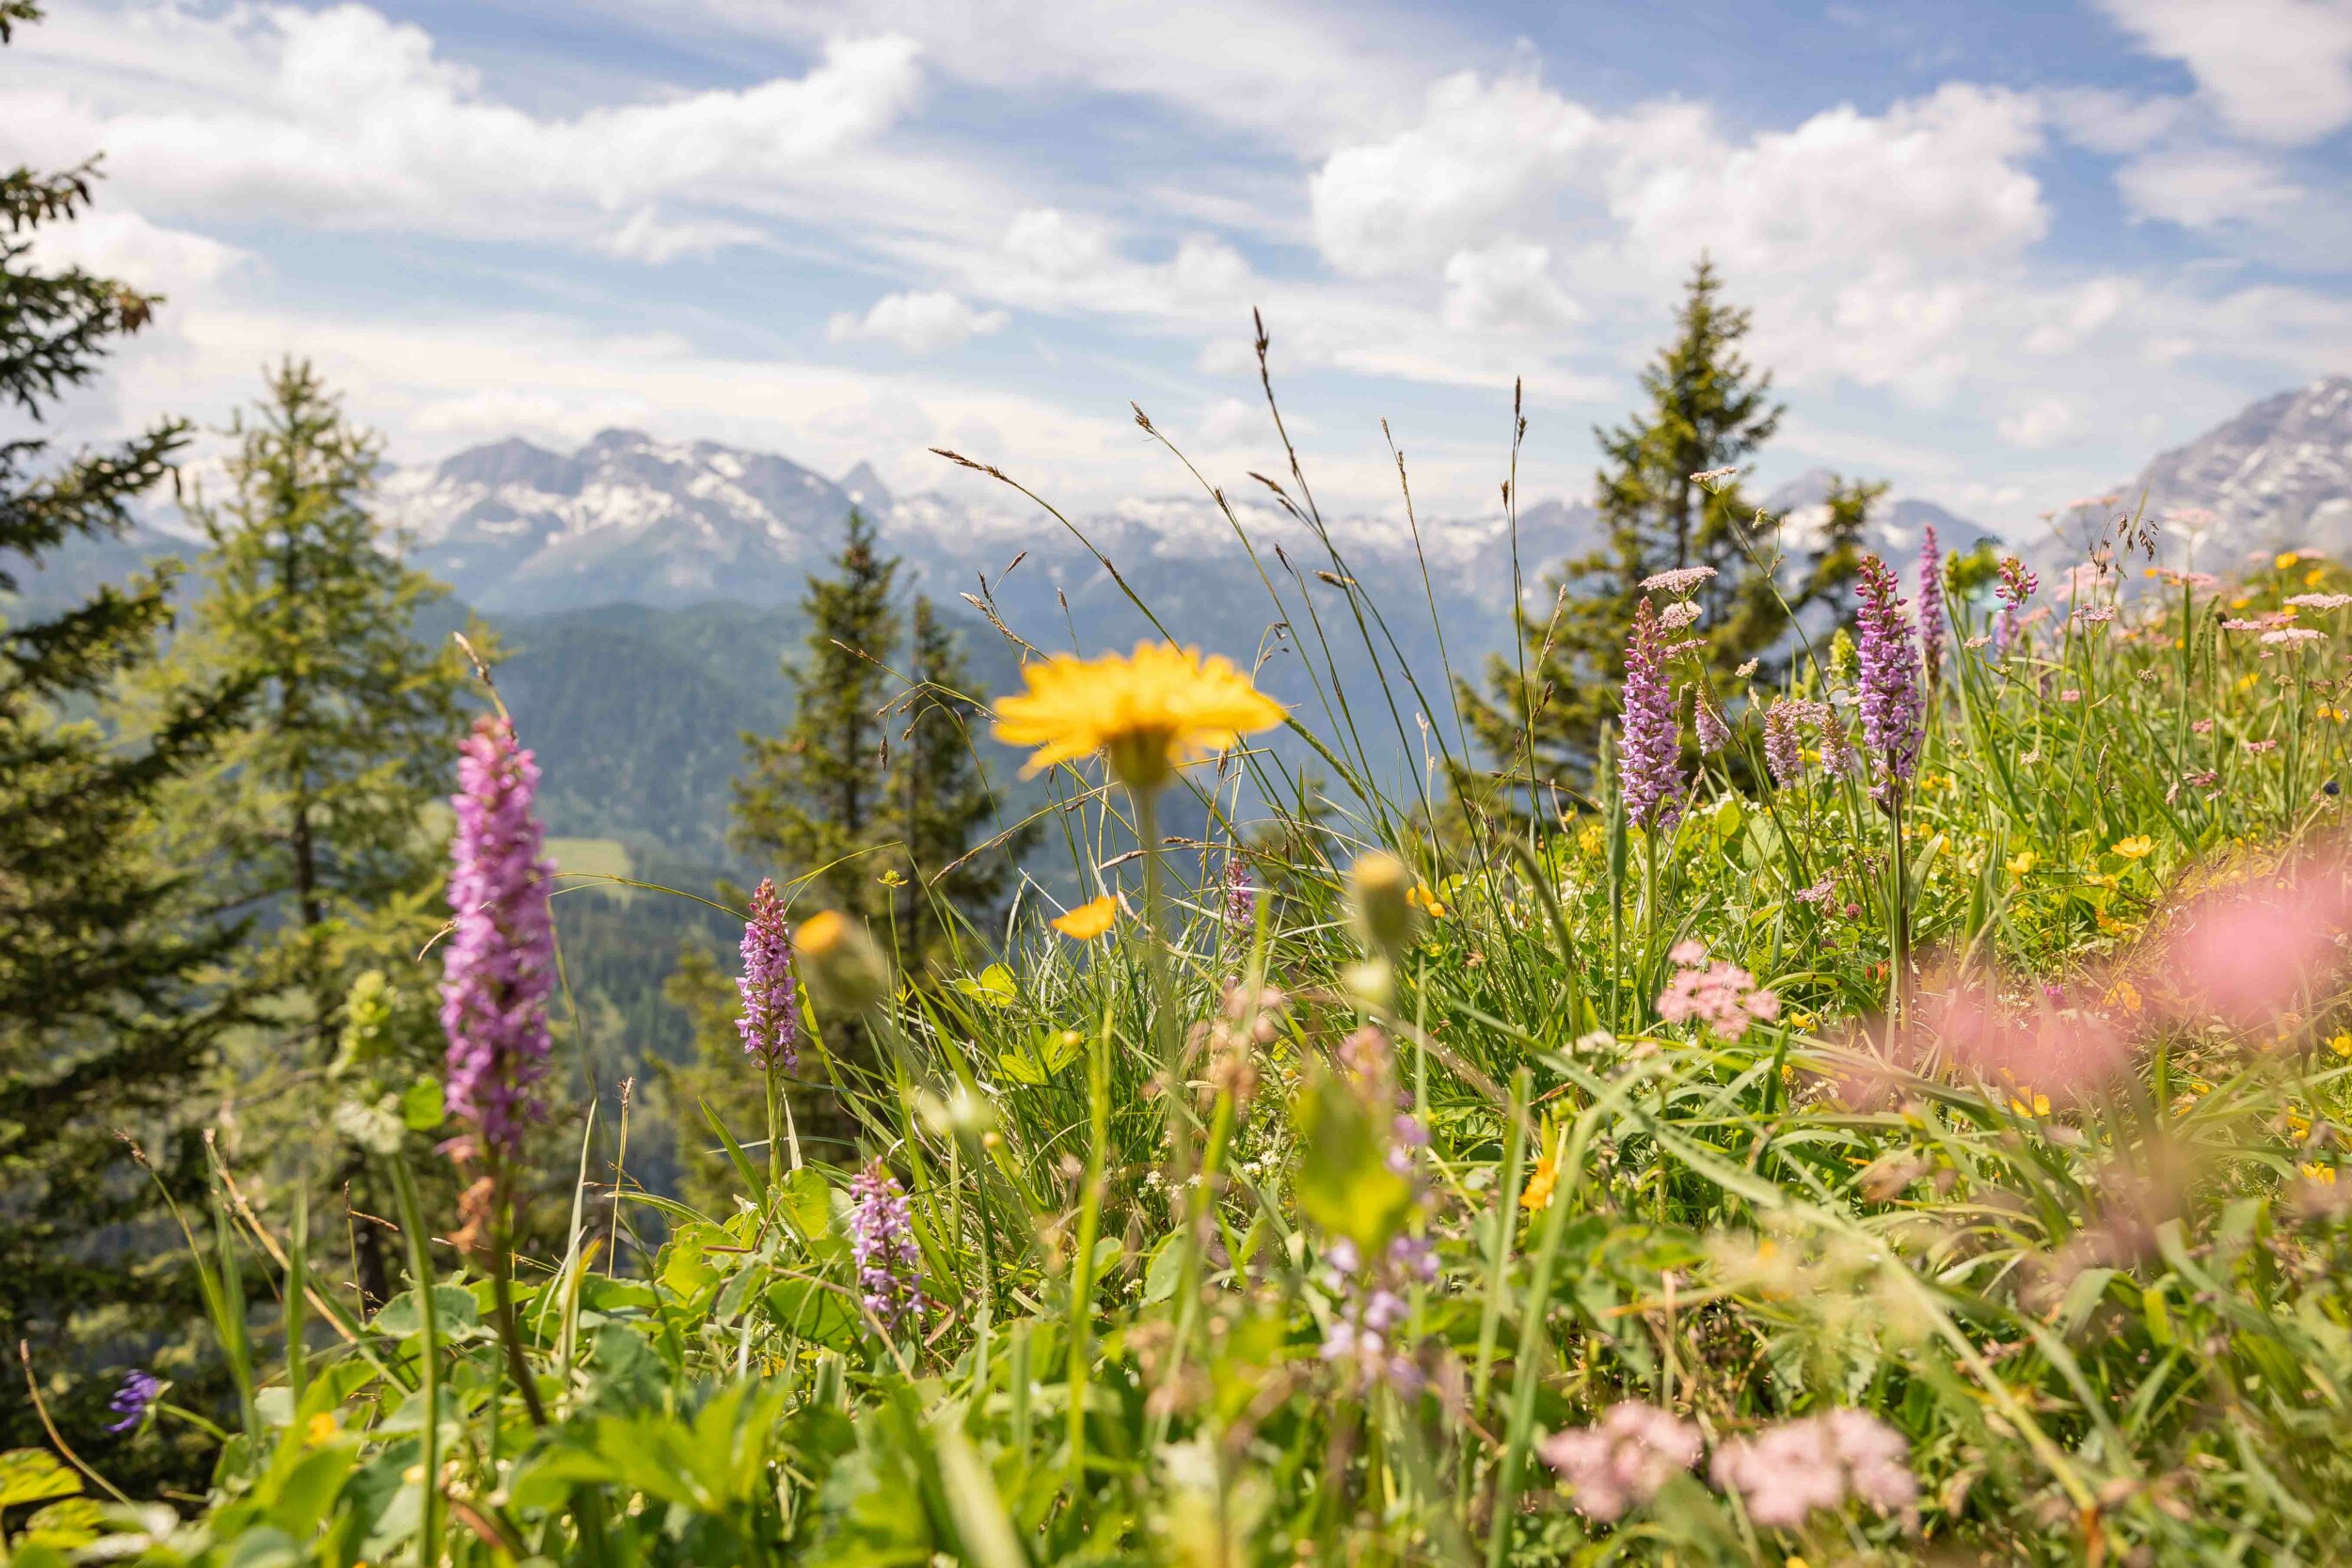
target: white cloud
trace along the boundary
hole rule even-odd
[[[2352,8],[2338,0],[2099,0],[2106,13],[2151,53],[2182,62],[2196,80],[2201,93],[2233,128],[2251,137],[2286,145],[2306,144],[2352,123]]]
[[[1447,77],[1429,90],[1419,124],[1386,140],[1343,148],[1326,160],[1309,184],[1315,239],[1327,261],[1345,274],[1377,276],[1432,263],[1493,235],[1488,231],[1540,188],[1567,184],[1602,128],[1597,116],[1546,88],[1531,74],[1513,74],[1488,83],[1471,71]]]
[[[2081,417],[2075,405],[2060,396],[2039,397],[1997,420],[1996,429],[2003,439],[2012,445],[2029,450],[2047,449],[2078,431]]]
[[[884,295],[861,317],[851,313],[835,314],[829,323],[829,337],[836,342],[864,338],[882,341],[912,355],[928,355],[957,347],[974,336],[994,333],[1007,325],[1009,317],[1004,310],[977,310],[954,294],[943,292],[907,292]]]
[[[192,285],[200,288],[219,280],[233,268],[253,261],[251,253],[197,233],[161,227],[135,213],[98,206],[85,211],[72,223],[44,226],[34,234],[34,257],[42,266],[75,267],[145,290],[183,292]]]
[[[2201,229],[2227,222],[2253,220],[2274,215],[2295,205],[2304,194],[2269,158],[2230,148],[2186,145],[2168,147],[2131,160],[2117,172],[2117,188],[2135,214]]]
[[[1440,315],[1447,327],[1465,333],[1518,332],[1556,329],[1581,319],[1583,313],[1552,278],[1549,248],[1538,244],[1505,242],[1480,249],[1459,251],[1446,261],[1443,272],[1445,291]]]
[[[475,71],[439,57],[429,34],[358,4],[318,10],[239,8],[215,15],[158,6],[31,30],[25,53],[43,66],[36,85],[0,90],[0,147],[57,163],[103,146],[112,180],[151,212],[488,234],[585,235],[622,254],[656,260],[743,238],[741,229],[660,215],[674,204],[771,200],[774,190],[830,177],[829,165],[869,143],[912,108],[921,85],[914,42],[897,34],[837,40],[804,76],[591,110],[568,119],[542,118],[488,97]]]

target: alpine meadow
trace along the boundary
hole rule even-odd
[[[2131,157],[2109,245],[2158,253],[2157,223],[2271,250],[2214,330],[2095,374],[2127,446],[2172,429],[2124,381],[2185,402],[2352,346],[2306,232],[2195,160],[2275,158],[2297,199],[2340,200],[2352,52],[2327,0],[2279,0],[2314,60],[2218,67],[2189,5],[2088,7],[2194,89],[1942,86],[1747,135],[1705,61],[1668,95],[1607,108],[1624,6],[1553,88],[1529,64],[1557,37],[1494,34],[1494,71],[1446,76],[1252,5],[1172,36],[1105,6],[971,27],[924,8],[665,8],[660,42],[617,11],[0,1],[0,1566],[1192,1568],[2344,1563],[2352,1543],[2352,378],[2317,372],[2087,499],[2026,497],[2090,425],[2040,393],[1979,446],[1970,402],[2064,367],[2108,323],[2195,314],[2177,277],[2042,322],[1994,372],[1972,356],[2038,298],[2018,258],[2074,244],[2064,178],[1979,293],[1886,260],[1975,244],[1939,139],[1962,120],[2012,161]],[[1072,194],[1107,156],[1122,196],[1193,226],[1149,263],[1057,208],[963,253],[954,225],[1025,180]],[[939,283],[783,328],[745,301],[855,269]],[[1764,209],[1743,195],[1893,128],[1899,173]],[[1819,222],[1857,289],[1820,330],[1777,243]],[[479,295],[485,312],[362,320],[381,266]],[[814,451],[870,439],[885,461],[818,471],[751,446],[764,419]],[[521,300],[624,300],[596,355]],[[1310,147],[1304,215],[1264,213],[1279,145]],[[1108,366],[1137,397],[1105,422],[1064,413]],[[705,330],[733,356],[709,404],[684,366]],[[1691,234],[1643,227],[1720,165]]]

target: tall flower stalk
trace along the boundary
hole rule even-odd
[[[1934,526],[1931,523],[1924,528],[1919,572],[1919,601],[1920,627],[1926,683],[1931,693],[1940,687],[1944,644],[1947,630],[1943,576],[1943,556]]]
[[[743,973],[737,982],[742,1008],[737,1023],[745,1054],[760,1066],[765,1082],[771,1180],[780,1181],[784,1174],[785,1120],[781,1077],[795,1066],[800,1024],[799,1000],[790,968],[790,933],[772,879],[763,879],[755,891],[739,949]]]
[[[1890,818],[1892,842],[1888,900],[1892,944],[1891,997],[1899,1013],[1907,996],[1910,945],[1904,813],[1907,793],[1925,744],[1925,707],[1919,649],[1904,611],[1895,573],[1878,557],[1867,557],[1856,581],[1859,601],[1857,657],[1863,733],[1873,774],[1872,794]]]
[[[533,811],[539,770],[503,717],[484,717],[461,747],[449,895],[454,916],[442,989],[441,1022],[448,1041],[445,1101],[450,1113],[471,1127],[459,1150],[481,1157],[486,1169],[488,1245],[498,1326],[514,1374],[534,1424],[546,1424],[545,1411],[518,1337],[512,1302],[513,1174],[528,1125],[545,1115],[537,1092],[548,1072],[550,1043],[547,1008],[556,974],[555,941],[548,896],[554,867],[543,855],[543,829]],[[416,1289],[429,1291],[432,1281],[420,1277]]]

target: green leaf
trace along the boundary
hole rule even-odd
[[[1001,963],[991,963],[976,976],[956,976],[952,982],[955,989],[964,995],[998,1008],[1012,1006],[1018,1000],[1017,983],[1010,970]]]
[[[1048,1082],[1050,1075],[1043,1067],[1025,1053],[1006,1052],[998,1053],[997,1064],[1000,1076],[1011,1083],[1026,1086],[1039,1086]]]
[[[409,1131],[421,1132],[430,1132],[441,1126],[445,1117],[443,1085],[438,1080],[428,1077],[418,1079],[400,1098],[402,1122]]]
[[[830,1235],[832,1215],[831,1188],[822,1175],[814,1168],[804,1166],[788,1174],[782,1186],[779,1207],[785,1220],[805,1243],[815,1243]]]
[[[831,1348],[846,1350],[855,1348],[866,1323],[856,1305],[842,1293],[807,1278],[786,1278],[771,1286],[764,1298],[767,1310],[779,1326],[803,1339]]]
[[[27,1521],[24,1534],[17,1541],[18,1549],[36,1544],[70,1551],[91,1544],[101,1536],[105,1519],[105,1509],[95,1499],[78,1497],[54,1502],[34,1513]]]
[[[42,1449],[22,1449],[0,1452],[0,1509],[16,1507],[26,1503],[80,1495],[82,1488],[81,1478],[63,1465],[54,1454]]]
[[[478,1326],[481,1321],[478,1302],[471,1291],[458,1285],[437,1284],[433,1287],[437,1326],[444,1336],[454,1330]],[[421,1331],[422,1325],[421,1315],[414,1291],[398,1293],[379,1310],[369,1326],[381,1333],[402,1338]]]
[[[1410,1182],[1387,1165],[1387,1125],[1377,1125],[1360,1097],[1328,1070],[1318,1070],[1301,1094],[1297,1111],[1303,1152],[1295,1182],[1300,1212],[1322,1229],[1353,1240],[1365,1259],[1378,1258],[1403,1223],[1413,1199]]]

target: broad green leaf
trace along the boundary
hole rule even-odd
[[[43,1449],[21,1449],[0,1452],[0,1509],[16,1507],[32,1502],[76,1496],[82,1492],[81,1478],[53,1454]]]
[[[964,995],[999,1008],[1013,1006],[1018,1000],[1017,983],[1011,972],[1003,963],[991,963],[976,976],[956,976],[953,981],[954,988]]]
[[[402,1120],[408,1130],[420,1132],[430,1132],[441,1126],[445,1117],[443,1085],[437,1079],[420,1078],[402,1095],[400,1102]]]
[[[1413,1197],[1410,1183],[1387,1164],[1388,1127],[1376,1124],[1359,1096],[1328,1070],[1317,1070],[1300,1095],[1297,1110],[1303,1153],[1294,1185],[1300,1210],[1316,1227],[1355,1242],[1364,1259],[1378,1258],[1404,1221]]]

